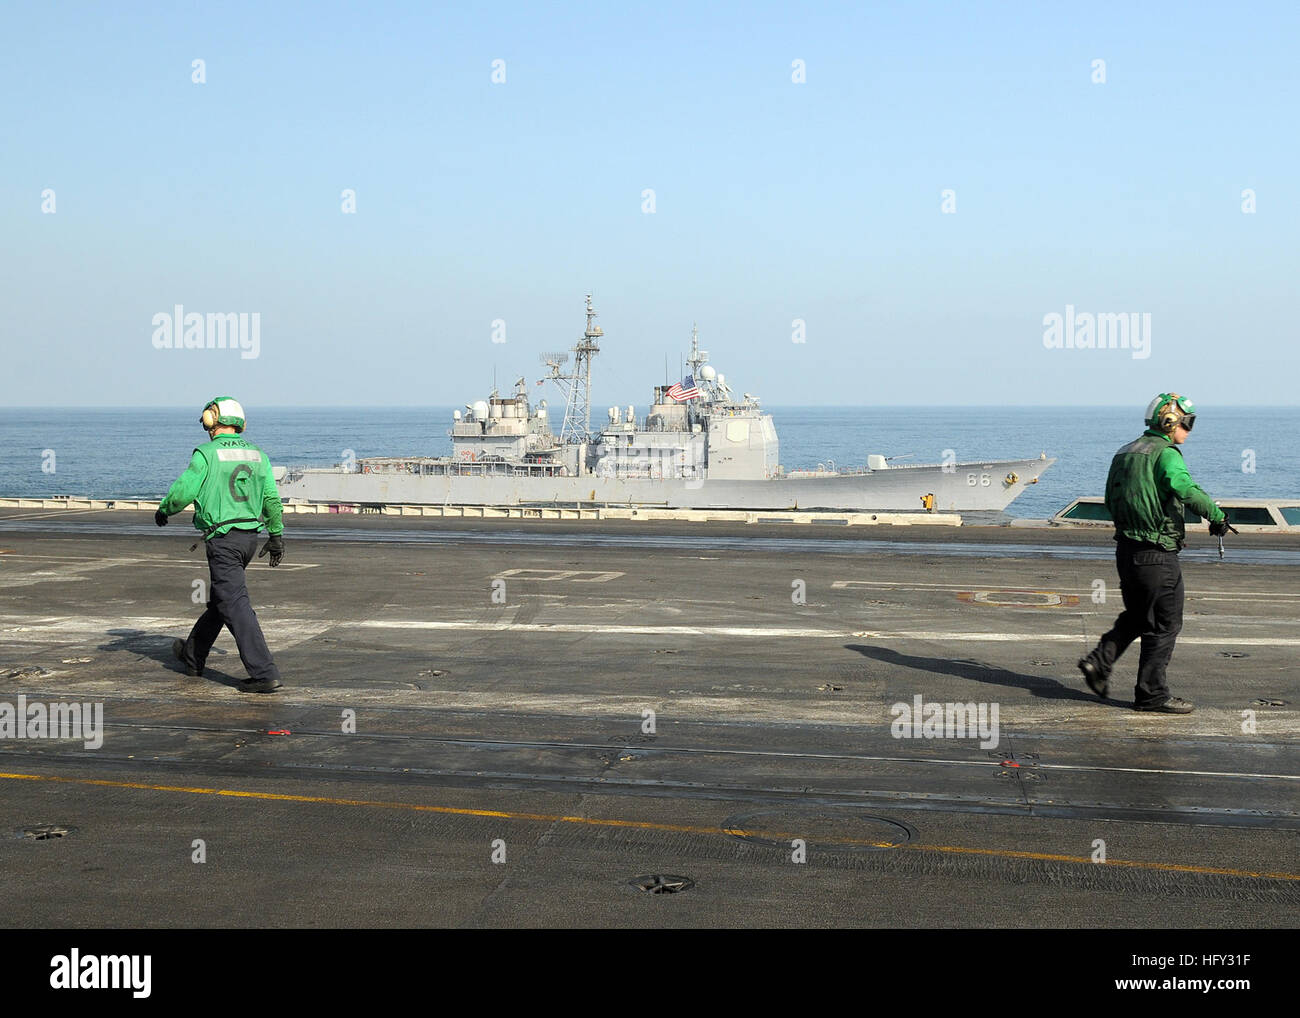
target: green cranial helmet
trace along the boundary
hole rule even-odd
[[[204,429],[209,431],[220,425],[232,426],[241,434],[247,424],[242,405],[232,397],[214,397],[205,405],[201,415],[200,422]]]
[[[1188,431],[1192,429],[1197,412],[1194,403],[1188,398],[1175,393],[1163,393],[1154,398],[1147,407],[1145,424],[1152,429],[1167,434],[1172,433],[1181,423]]]

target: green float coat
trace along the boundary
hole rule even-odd
[[[1213,522],[1223,519],[1224,513],[1191,478],[1180,451],[1165,434],[1149,429],[1139,439],[1120,449],[1113,459],[1107,479],[1105,500],[1119,536],[1156,545],[1166,550],[1180,550],[1185,539],[1184,505],[1190,506],[1198,515]]]
[[[227,524],[205,533],[216,524],[233,520],[264,519],[269,534],[282,533],[282,506],[268,457],[257,447],[238,435],[221,434],[211,441],[195,449],[188,468],[173,484],[159,506],[162,512],[170,516],[195,502],[194,526],[209,538],[223,534],[232,529],[258,529],[254,523]]]

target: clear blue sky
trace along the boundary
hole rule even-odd
[[[1171,387],[1206,405],[1297,404],[1297,311],[1299,16],[1295,3],[1263,3],[1236,10],[1197,3],[1123,4],[497,4],[448,9],[413,3],[9,4],[0,15],[0,299],[4,404],[186,405],[229,392],[250,405],[458,404],[485,396],[492,379],[540,378],[539,352],[567,347],[583,330],[583,294],[593,290],[607,338],[596,366],[595,404],[645,402],[668,356],[675,367],[697,321],[703,343],[733,386],[775,404],[1144,404]],[[261,353],[153,348],[153,316],[179,303],[188,311],[260,313]],[[1151,352],[1045,349],[1043,317],[1069,305],[1081,312],[1150,312]],[[356,190],[357,213],[340,212],[342,189]],[[956,191],[956,214],[941,212],[942,190]],[[807,342],[791,342],[793,319],[807,322]],[[1243,189],[1256,191],[1257,212],[1242,214]],[[506,321],[506,343],[491,342],[492,320]],[[205,60],[206,84],[191,82],[193,60]],[[806,84],[791,82],[793,60],[806,62]],[[45,188],[55,190],[56,213],[41,212]],[[641,211],[644,188],[655,190],[656,212]],[[1105,60],[1105,84],[1092,82],[1096,58]],[[506,82],[491,81],[496,59],[505,61]]]

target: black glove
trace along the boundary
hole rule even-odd
[[[168,521],[168,516],[159,509],[155,514],[154,519],[157,526],[162,527],[167,525]]]
[[[281,563],[283,555],[283,541],[281,535],[277,534],[275,535],[270,535],[268,540],[259,553],[259,558],[270,552],[270,565],[272,568],[276,567]]]
[[[1211,536],[1221,537],[1230,532],[1234,534],[1238,532],[1229,524],[1226,515],[1222,520],[1209,523],[1209,532]]]

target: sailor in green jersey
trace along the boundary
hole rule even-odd
[[[1196,411],[1191,400],[1176,393],[1161,393],[1148,405],[1145,434],[1116,452],[1107,478],[1105,501],[1115,526],[1116,558],[1125,610],[1099,644],[1078,663],[1088,686],[1103,699],[1107,696],[1109,677],[1118,658],[1137,637],[1142,641],[1134,705],[1135,710],[1179,714],[1192,713],[1192,703],[1170,695],[1165,674],[1182,624],[1184,588],[1178,556],[1185,539],[1184,506],[1210,521],[1210,534],[1221,535],[1229,529],[1225,514],[1190,477],[1179,448],[1193,429]]]
[[[269,460],[261,450],[241,437],[247,422],[241,404],[229,397],[216,397],[204,407],[200,421],[212,440],[194,450],[189,467],[172,485],[154,517],[158,526],[165,526],[169,516],[195,504],[194,524],[205,540],[211,580],[209,604],[185,640],[174,640],[173,652],[192,675],[202,675],[207,656],[223,625],[230,629],[249,677],[239,685],[244,692],[270,693],[281,686],[280,677],[249,599],[244,572],[257,547],[257,532],[264,523],[270,536],[260,555],[270,554],[270,566],[279,566],[283,555],[282,508]]]

